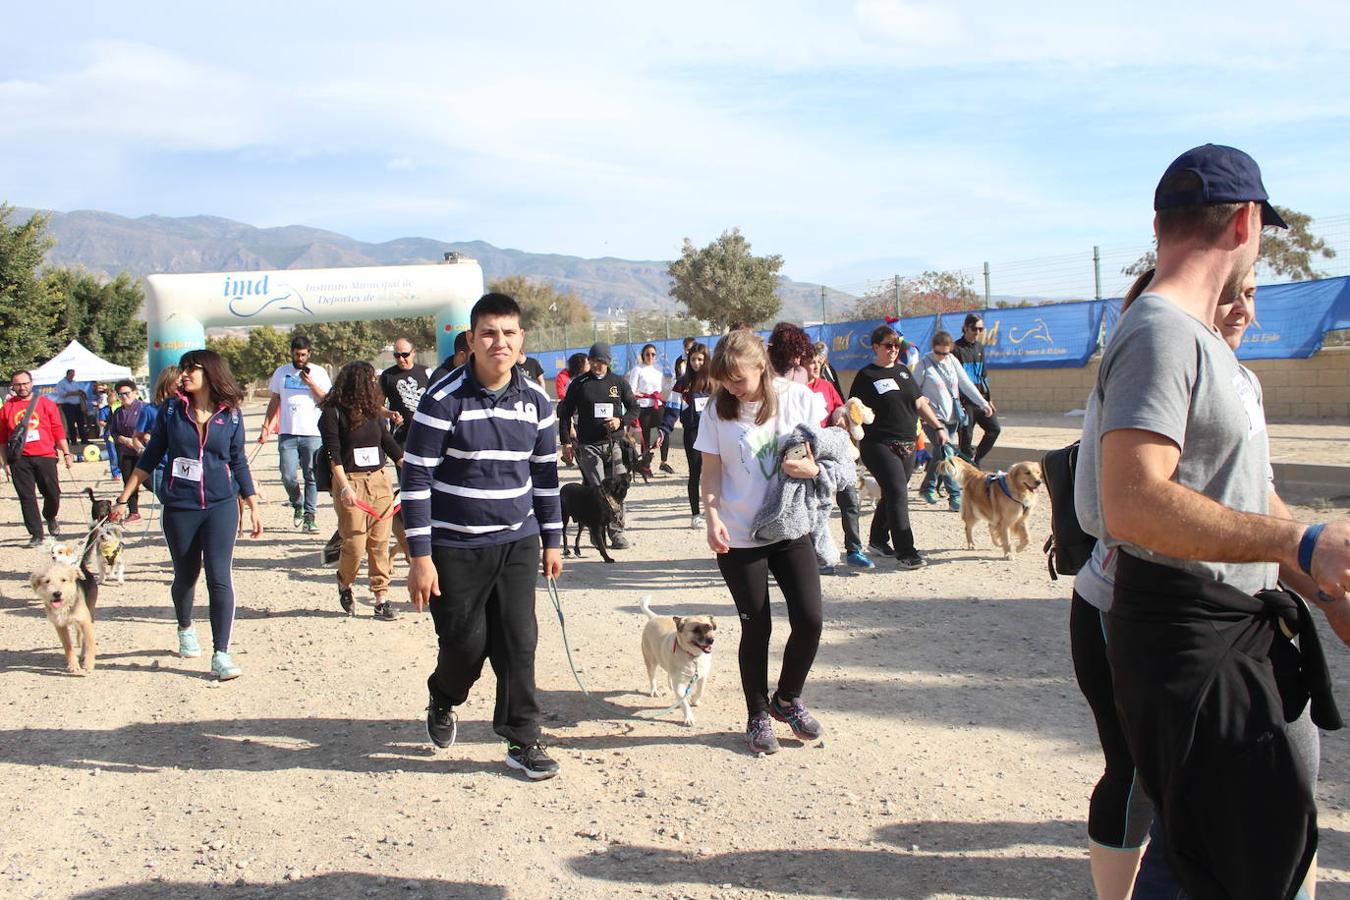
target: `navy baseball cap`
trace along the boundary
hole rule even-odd
[[[611,345],[606,342],[596,342],[591,347],[588,354],[589,359],[609,364],[612,359],[612,354]]]
[[[1243,151],[1223,145],[1206,144],[1187,151],[1174,160],[1164,173],[1155,192],[1154,210],[1224,203],[1261,202],[1263,226],[1289,227],[1269,201],[1257,163]],[[1174,174],[1187,171],[1198,177],[1201,186],[1195,190],[1163,192],[1162,187]]]

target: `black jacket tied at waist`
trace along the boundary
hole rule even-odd
[[[1227,584],[1142,560],[1123,552],[1119,554],[1114,601],[1108,617],[1107,653],[1112,671],[1118,713],[1144,788],[1155,804],[1166,837],[1168,860],[1191,898],[1289,898],[1297,892],[1318,845],[1313,775],[1291,745],[1286,725],[1299,717],[1311,697],[1313,721],[1326,731],[1342,727],[1311,613],[1300,599],[1286,591],[1262,591],[1254,598]],[[1285,635],[1298,634],[1297,646]]]

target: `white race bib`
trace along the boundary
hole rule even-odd
[[[613,408],[615,404],[609,403],[596,403],[594,406],[594,417],[598,419],[606,419],[614,417]]]
[[[353,456],[355,465],[359,467],[374,467],[379,465],[379,447],[358,447],[353,449]]]
[[[652,408],[655,402],[653,398],[647,397],[638,398],[638,404],[640,408]]]
[[[893,378],[883,378],[874,382],[874,387],[878,396],[891,391],[898,390],[898,384]]]
[[[693,400],[695,412],[702,413],[706,407],[709,399],[708,397],[698,397]]]
[[[1236,392],[1242,403],[1248,419],[1248,440],[1265,429],[1265,421],[1263,412],[1254,388],[1243,374],[1240,373],[1234,376],[1233,381]]]
[[[25,443],[36,441],[40,439],[40,430],[36,427],[29,427],[26,432],[25,439]]]
[[[195,482],[200,482],[202,478],[202,465],[200,460],[186,457],[177,457],[173,460],[172,473],[173,477]]]

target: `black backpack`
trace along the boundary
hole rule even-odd
[[[1047,566],[1052,580],[1058,580],[1058,574],[1075,575],[1088,562],[1097,539],[1083,531],[1078,521],[1074,500],[1074,492],[1079,446],[1079,440],[1066,447],[1046,453],[1041,460],[1042,473],[1051,505],[1051,533],[1042,549],[1047,555]]]

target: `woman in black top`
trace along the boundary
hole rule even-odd
[[[333,495],[342,542],[337,574],[340,606],[349,614],[356,614],[352,590],[363,550],[367,555],[369,582],[374,598],[374,616],[389,621],[395,618],[387,593],[391,568],[389,548],[394,501],[391,486],[384,469],[388,457],[400,464],[404,452],[385,425],[381,413],[383,398],[374,368],[366,362],[350,362],[340,370],[322,406],[318,429],[331,462]]]
[[[870,334],[875,361],[856,372],[849,396],[858,398],[875,413],[874,423],[864,425],[864,437],[860,444],[861,459],[881,487],[882,499],[876,506],[870,532],[870,546],[877,553],[895,556],[901,569],[916,569],[928,564],[916,549],[909,519],[907,485],[914,468],[915,442],[919,416],[936,428],[940,442],[945,442],[945,430],[906,366],[898,362],[902,339],[890,326],[881,325]]]

